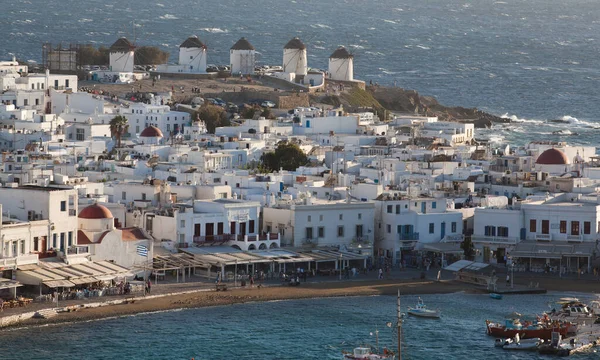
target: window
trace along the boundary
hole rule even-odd
[[[55,232],[53,235],[53,239],[52,248],[55,249],[57,248],[57,235]]]
[[[362,215],[360,212],[358,215],[358,219],[361,220],[362,219]]]
[[[74,232],[70,231],[68,233],[68,247],[71,247],[73,244],[73,233]]]
[[[387,233],[391,233],[391,226],[390,224],[386,224]]]
[[[221,235],[224,234],[224,223],[222,222],[218,222],[217,225],[217,235]]]
[[[549,220],[542,220],[541,225],[541,230],[542,234],[549,234]]]
[[[436,209],[437,207],[437,202],[432,202],[432,209]]]
[[[66,201],[61,201],[60,205],[60,209],[62,212],[66,211]]]
[[[363,237],[363,225],[361,224],[357,225],[356,226],[356,234],[355,234],[357,238],[359,238]],[[390,226],[391,228],[391,225]]]
[[[54,82],[54,87],[57,88],[59,87],[59,82],[60,81],[56,80]]]
[[[185,220],[180,220],[180,228],[184,228],[185,226]]]
[[[499,237],[508,237],[508,227],[502,227],[502,226],[497,228],[497,232]]]
[[[343,220],[343,214],[339,214],[339,220]]]
[[[170,124],[167,124],[166,127],[167,131],[170,131]]]
[[[34,237],[34,251],[39,251],[39,237]]]
[[[456,233],[457,229],[457,224],[456,222],[452,222],[451,225],[451,231],[452,233]]]
[[[183,234],[179,234],[179,243],[184,243],[185,241],[185,234],[181,233]]]
[[[584,223],[584,232],[582,233],[586,234],[590,234],[591,232],[591,222],[587,221],[585,222]]]
[[[255,233],[255,220],[249,220],[249,233]]]
[[[433,223],[429,223],[429,233],[432,234],[435,232],[435,224]]]
[[[562,220],[561,219],[559,229],[560,227],[560,233],[562,234],[566,234],[567,232],[567,221]]]
[[[313,239],[313,229],[312,227],[308,227],[305,229],[306,235],[306,239]]]
[[[338,236],[339,237],[343,237],[344,235],[344,226],[338,226],[337,232]]]
[[[141,196],[142,194],[142,200],[146,200],[146,193],[142,193]]]
[[[39,105],[39,100],[37,97],[35,100],[35,105]]]
[[[320,238],[324,238],[324,227],[318,227],[318,237]]]
[[[312,216],[308,215],[307,220],[307,222],[311,222],[311,217]]]
[[[397,233],[400,234],[402,233],[402,225],[397,225]]]
[[[396,214],[400,214],[400,205],[398,205],[400,204],[396,205],[395,210],[396,208]]]
[[[122,200],[126,200],[126,193],[124,190],[122,193]]]
[[[537,231],[537,227],[536,220],[534,219],[530,219],[529,230],[531,232],[535,232]]]
[[[319,215],[319,221],[323,221],[323,215]]]
[[[393,205],[388,205],[387,208],[387,213],[392,213],[393,211]]]
[[[580,225],[578,221],[572,221],[571,224],[571,235],[579,235],[580,233]]]
[[[485,226],[484,230],[485,236],[489,236],[492,237],[496,236],[496,227],[494,226]]]
[[[25,254],[25,240],[21,240],[20,243],[20,254],[23,255]]]
[[[28,106],[28,99],[24,99],[24,106]]]
[[[81,141],[85,140],[85,129],[76,129],[76,140]]]

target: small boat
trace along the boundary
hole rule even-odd
[[[414,308],[410,307],[408,308],[407,313],[414,316],[430,318],[440,318],[441,313],[439,309],[433,310],[428,309],[421,298],[419,298],[417,304]]]
[[[502,294],[495,293],[491,293],[489,294],[490,298],[500,300],[504,297],[503,296]]]
[[[521,340],[518,333],[514,338],[510,338],[503,340],[497,338],[495,346],[500,347],[506,350],[530,351],[534,351],[538,349],[540,345],[544,344],[544,340],[539,338],[534,338]]]
[[[388,352],[385,348],[382,354],[373,353],[370,347],[358,347],[354,349],[352,354],[344,353],[344,359],[355,360],[395,360],[395,356],[392,352]]]

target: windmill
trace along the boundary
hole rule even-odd
[[[283,72],[288,73],[294,73],[297,75],[306,75],[308,71],[307,58],[307,52],[305,44],[297,37],[293,37],[284,47],[283,58]]]
[[[133,72],[135,51],[136,46],[132,43],[125,37],[121,37],[114,43],[113,43],[109,49],[109,58],[110,70],[113,72]]]
[[[187,38],[179,47],[179,65],[186,66],[186,71],[195,72],[206,72],[207,64],[207,46],[195,35]]]

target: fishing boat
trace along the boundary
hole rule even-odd
[[[522,325],[519,319],[513,319],[509,320],[506,320],[504,324],[496,323],[486,320],[486,331],[488,335],[503,338],[514,338],[518,333],[521,339],[541,338],[545,340],[551,338],[553,332],[558,332],[564,336],[567,334],[569,327],[569,323],[556,321],[545,323],[530,323],[526,322]]]
[[[429,318],[440,318],[441,313],[439,309],[434,310],[428,309],[421,298],[419,298],[417,304],[414,308],[410,307],[408,308],[407,313],[414,316]]]
[[[342,352],[345,360],[396,360],[396,354],[392,351],[384,347],[382,352],[379,351],[378,334],[380,333],[376,330],[375,334],[376,336],[376,346],[374,350],[369,346],[361,346],[354,348],[353,353]],[[401,359],[401,344],[402,322],[402,316],[400,304],[400,293],[398,290],[397,305],[397,323],[398,345],[398,359]],[[389,322],[386,325],[391,328],[393,323]]]
[[[503,296],[502,294],[495,293],[491,293],[489,294],[490,298],[500,300],[504,297]]]

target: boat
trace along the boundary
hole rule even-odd
[[[546,340],[551,338],[553,332],[559,332],[562,336],[566,336],[569,328],[569,323],[556,321],[545,323],[538,322],[536,323],[530,323],[526,322],[522,325],[519,319],[509,319],[511,320],[506,320],[504,324],[496,323],[486,320],[486,331],[488,335],[503,338],[514,338],[518,333],[521,339],[539,338]]]
[[[576,298],[562,298],[556,303],[562,306],[558,311],[555,309],[542,315],[550,320],[568,321],[571,325],[568,332],[570,334],[577,333],[577,328],[579,324],[586,323],[592,323],[596,320],[597,314],[595,314],[596,309],[583,303]],[[592,304],[592,306],[596,306],[596,304]]]
[[[518,333],[514,338],[500,339],[496,339],[495,347],[501,347],[506,350],[529,351],[534,351],[538,349],[538,347],[544,343],[544,340],[539,338],[521,339]]]
[[[551,341],[540,346],[538,350],[541,355],[548,355],[569,356],[581,352],[585,352],[596,346],[600,345],[600,339],[594,339],[580,340],[572,338],[568,341],[563,340],[561,336],[555,333]]]
[[[408,308],[407,313],[414,316],[430,318],[440,318],[441,313],[439,309],[433,310],[428,309],[421,298],[419,298],[417,304],[414,308],[410,307]]]
[[[500,300],[504,297],[503,296],[502,294],[495,293],[491,293],[489,294],[490,298]]]
[[[344,352],[343,350],[344,359],[349,360],[396,360],[396,354],[392,351],[384,347],[382,352],[379,351],[378,334],[380,333],[376,330],[375,332],[376,336],[376,344],[375,351],[369,346],[361,346],[354,348],[353,353]],[[400,304],[400,293],[398,290],[397,305],[397,324],[398,346],[398,354],[401,354],[401,345],[402,323],[402,316]],[[386,325],[391,328],[393,323],[389,322]],[[401,359],[401,355],[397,358]]]

